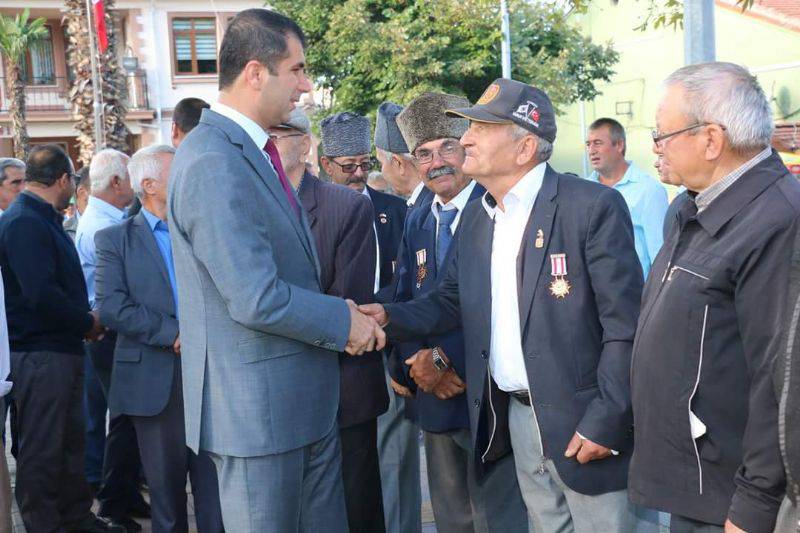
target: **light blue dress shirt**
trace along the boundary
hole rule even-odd
[[[95,277],[96,257],[94,237],[98,231],[121,222],[125,217],[124,211],[94,196],[90,196],[85,210],[79,221],[76,233],[75,243],[86,283],[90,307],[95,310]]]
[[[175,272],[168,226],[166,222],[163,221],[143,207],[141,211],[147,221],[149,226],[152,231],[160,252],[167,268],[168,274],[173,296],[173,300],[175,308],[176,316],[178,312],[178,297]]]
[[[629,167],[620,181],[615,184],[614,188],[620,192],[627,203],[631,216],[634,233],[636,253],[640,261],[645,279],[647,278],[651,265],[660,249],[663,243],[663,222],[668,206],[668,196],[664,187],[654,178],[628,160]],[[588,178],[599,183],[599,176],[598,172],[593,172]]]

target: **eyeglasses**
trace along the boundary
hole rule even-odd
[[[651,131],[653,143],[657,145],[667,139],[685,132],[687,132],[697,128],[711,125],[715,123],[703,122],[694,124],[682,129],[675,131],[663,134],[655,130]],[[718,125],[723,131],[726,130],[726,127],[718,124]]]
[[[443,159],[447,159],[457,153],[459,153],[464,150],[460,143],[453,141],[449,141],[442,144],[438,150],[417,150],[413,156],[418,164],[429,164],[433,159],[436,152]]]
[[[298,137],[305,136],[305,134],[301,133],[292,133],[294,134],[278,135],[272,134],[271,137],[272,138],[277,141],[278,140],[294,137]]]
[[[371,159],[357,164],[353,163],[342,164],[332,159],[329,159],[330,162],[334,163],[339,166],[344,173],[351,174],[355,172],[359,167],[363,172],[367,172],[373,169],[375,162]]]

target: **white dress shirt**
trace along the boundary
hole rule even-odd
[[[377,229],[373,218],[373,228],[375,236],[376,250],[376,263],[375,272],[374,289],[374,293],[378,292],[380,288],[380,265],[381,261],[380,254],[380,247],[378,237]],[[367,187],[365,186],[362,191],[362,194],[366,196],[372,203],[372,200],[369,194]]]
[[[455,209],[459,209],[450,226],[452,234],[455,234],[458,225],[462,214],[475,187],[475,181],[471,180],[457,195],[445,205],[439,195],[435,195],[434,199],[431,205],[431,210],[436,221],[436,237],[438,240],[439,222],[439,210],[441,205],[441,210],[445,211]]]
[[[504,209],[490,206],[485,195],[482,201],[487,214],[495,220],[491,262],[491,335],[489,365],[492,376],[500,389],[509,392],[530,390],[524,359],[521,336],[518,297],[517,260],[526,226],[543,180],[546,164],[541,163],[524,175],[502,200]]]
[[[253,141],[270,164],[277,175],[277,172],[268,154],[263,150],[270,136],[263,128],[250,118],[238,111],[226,105],[219,102],[213,102],[210,107],[211,110],[233,121],[242,128]]]
[[[413,207],[415,204],[424,187],[424,182],[420,181],[413,191],[409,197],[406,202],[408,207]]]

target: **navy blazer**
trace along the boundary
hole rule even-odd
[[[455,372],[464,380],[466,373],[464,350],[464,341],[462,331],[458,329],[442,335],[436,335],[411,342],[398,343],[391,356],[390,370],[394,380],[416,392],[416,404],[418,420],[422,429],[429,432],[440,432],[469,428],[469,422],[466,395],[462,394],[446,400],[440,400],[434,395],[418,389],[409,374],[410,367],[403,362],[421,349],[439,347],[443,350]],[[438,280],[443,277],[437,269],[436,252],[436,240],[437,222],[430,208],[433,196],[427,200],[427,209],[422,208],[410,210],[406,220],[401,248],[398,257],[396,302],[403,302],[422,297],[435,289]],[[476,183],[468,202],[478,200],[486,192],[483,187]],[[417,255],[424,250],[424,262]],[[455,239],[461,226],[459,225],[454,235]]]
[[[630,361],[642,287],[642,272],[635,252],[631,219],[623,197],[615,189],[555,172],[548,164],[543,183],[532,210],[517,261],[520,323],[526,369],[546,457],[553,459],[560,476],[568,486],[579,493],[591,495],[624,489],[633,441],[630,390]],[[416,301],[386,306],[390,319],[386,331],[393,339],[404,340],[446,332],[462,325],[466,349],[466,382],[475,460],[480,475],[487,464],[511,451],[508,418],[509,395],[498,389],[489,372],[491,321],[491,257],[494,223],[480,202],[473,202],[464,212],[445,275],[435,291]],[[563,457],[565,448],[576,431],[593,441],[622,453],[581,466],[576,459]],[[566,254],[571,291],[563,299],[551,295],[550,254]],[[540,229],[543,238],[536,244]]]
[[[165,408],[169,399],[178,357],[171,349],[179,333],[176,309],[167,269],[155,238],[142,212],[118,224],[98,231],[95,236],[97,260],[96,273],[96,299],[102,323],[117,332],[117,336],[108,402],[111,413],[137,416],[155,416]]]
[[[368,198],[346,187],[321,181],[310,173],[306,173],[297,191],[301,204],[306,210],[320,265],[321,290],[326,294],[353,300],[362,303],[374,301],[375,241],[373,226],[373,208]],[[340,392],[338,420],[341,429],[375,418],[387,410],[389,401],[384,372],[383,359],[378,351],[355,357],[340,352]]]
[[[366,185],[368,193],[373,205],[375,226],[377,234],[380,254],[380,274],[379,289],[391,284],[396,267],[396,258],[400,243],[406,214],[408,207],[404,200],[395,196],[377,191]]]

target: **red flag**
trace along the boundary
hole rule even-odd
[[[95,28],[98,40],[98,46],[101,53],[105,53],[108,46],[108,38],[106,29],[104,4],[103,0],[92,0],[94,11]]]

